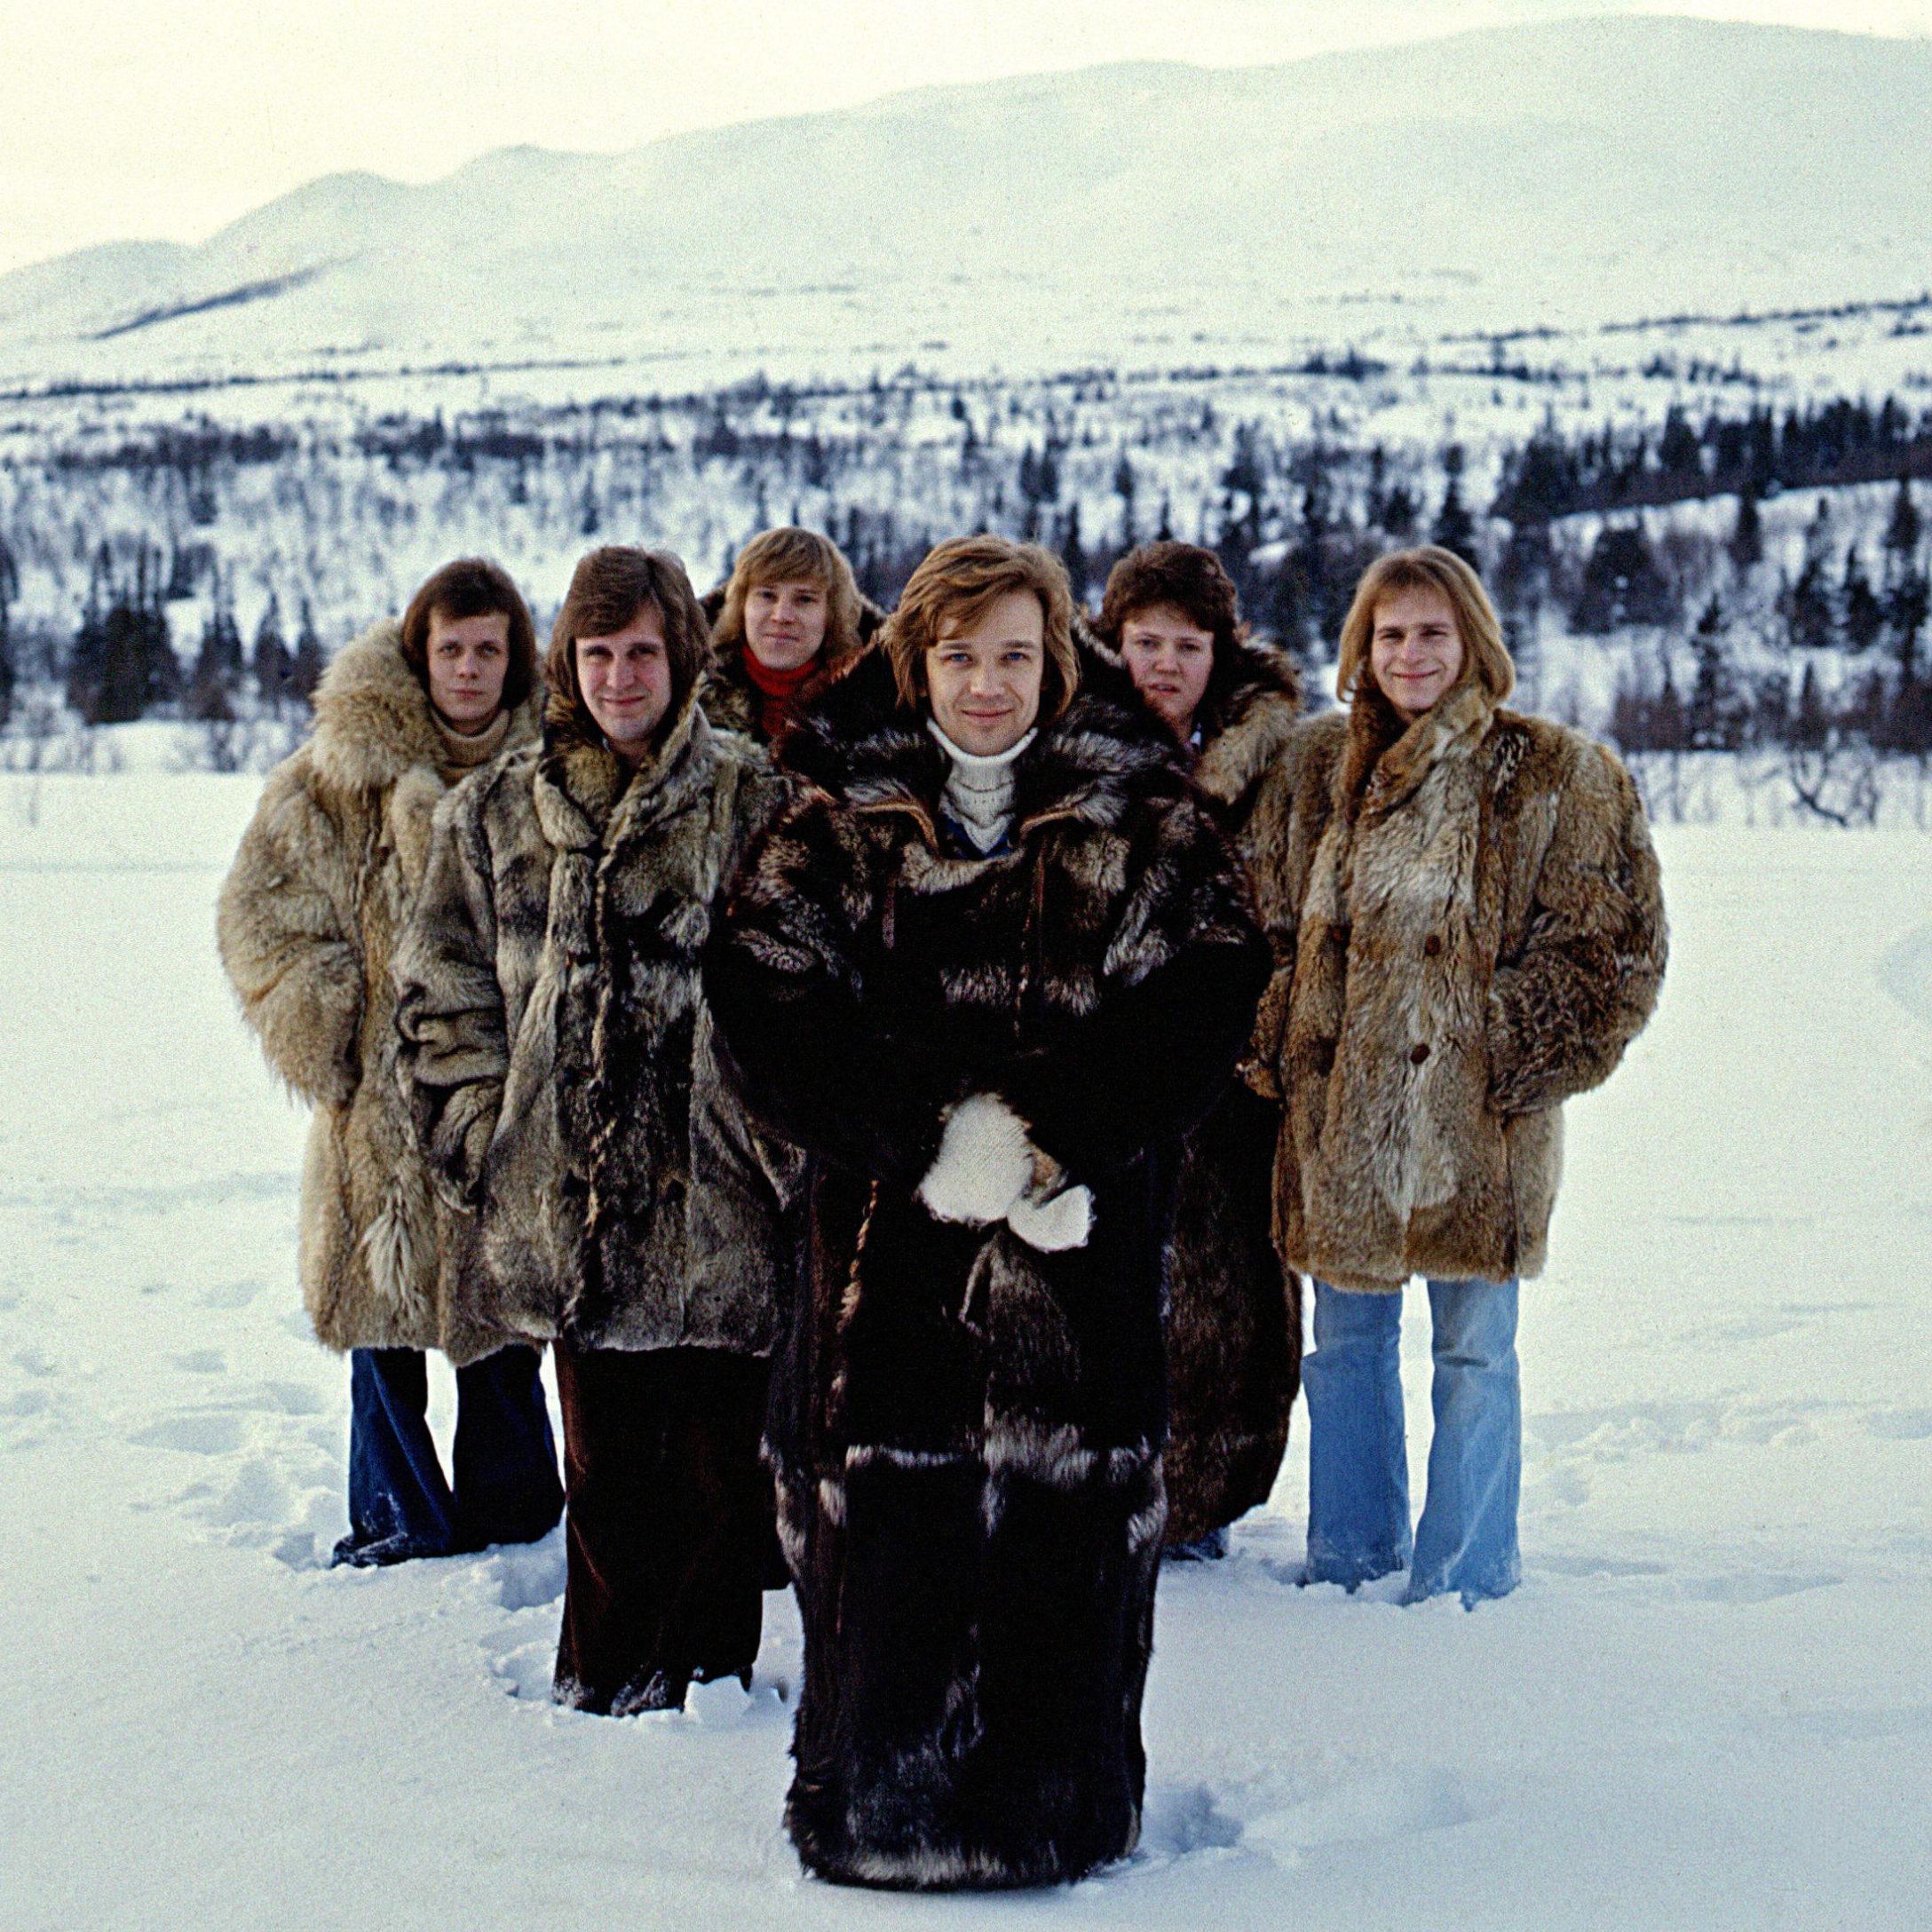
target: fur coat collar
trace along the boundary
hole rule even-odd
[[[1072,819],[1099,829],[1112,829],[1149,788],[1178,794],[1184,783],[1180,751],[1158,719],[1144,707],[1124,671],[1082,646],[1080,688],[1061,717],[1045,724],[1016,764],[1013,835],[1017,845],[1043,824]],[[930,845],[941,844],[938,827],[947,757],[926,727],[926,708],[904,704],[883,653],[873,652],[858,661],[802,713],[781,753],[781,764],[804,781],[860,811],[904,812],[915,820]]]
[[[1204,732],[1202,747],[1192,774],[1198,787],[1238,820],[1244,818],[1260,782],[1285,748],[1302,709],[1301,683],[1295,663],[1279,650],[1251,643],[1239,645],[1237,675]]]
[[[633,768],[600,741],[588,740],[574,730],[547,721],[532,786],[537,820],[546,840],[559,851],[587,851],[631,843],[668,816],[682,809],[711,781],[711,733],[694,688],[688,692],[657,744],[639,764]]]

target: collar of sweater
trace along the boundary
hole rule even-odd
[[[439,713],[432,713],[439,740],[438,767],[446,782],[452,783],[467,772],[490,761],[504,748],[511,717],[508,711],[501,709],[479,732],[465,733],[455,731]]]
[[[957,747],[934,719],[927,719],[927,728],[946,756],[950,764],[942,798],[946,810],[980,852],[988,853],[1000,843],[1011,822],[1015,786],[1012,766],[1036,738],[1038,727],[1031,728],[1009,749],[994,755],[974,755]]]

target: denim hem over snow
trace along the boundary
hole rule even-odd
[[[350,1533],[336,1546],[337,1563],[377,1564],[479,1549],[491,1543],[535,1540],[549,1532],[562,1514],[563,1493],[535,1350],[519,1343],[456,1370],[457,1414],[453,1452],[454,1482],[446,1481],[426,1419],[427,1373],[424,1353],[409,1349],[352,1350],[349,1471]]]
[[[1315,1282],[1314,1350],[1303,1365],[1310,1424],[1307,1580],[1356,1586],[1408,1567],[1407,1603],[1454,1590],[1467,1605],[1508,1594],[1520,1580],[1517,1523],[1521,1467],[1520,1382],[1515,1345],[1518,1308],[1517,1283],[1429,1280],[1433,1326],[1433,1431],[1422,1515],[1412,1537],[1399,1358],[1402,1295],[1351,1292]]]

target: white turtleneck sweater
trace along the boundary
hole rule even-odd
[[[1037,727],[1031,728],[1011,747],[1001,753],[983,756],[966,752],[954,743],[935,720],[928,719],[928,729],[948,757],[951,768],[943,792],[944,808],[981,854],[988,853],[1002,842],[1011,821],[1014,792],[1013,764],[1037,736]]]

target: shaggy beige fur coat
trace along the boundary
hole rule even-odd
[[[332,1348],[450,1346],[460,1357],[487,1351],[483,1340],[451,1328],[449,1286],[465,1228],[439,1209],[415,1144],[399,1079],[391,968],[400,933],[422,884],[433,813],[447,788],[439,764],[449,755],[423,685],[401,655],[400,626],[379,624],[337,654],[316,693],[313,736],[271,774],[219,899],[217,935],[222,962],[273,1069],[314,1109],[302,1184],[297,1262],[305,1301],[319,1339]],[[535,737],[534,701],[511,717],[508,744]]]
[[[1283,961],[1257,1020],[1255,1083],[1287,1101],[1275,1175],[1275,1234],[1285,1262],[1341,1287],[1392,1290],[1412,1275],[1500,1280],[1540,1272],[1561,1168],[1562,1102],[1606,1079],[1653,1010],[1666,962],[1667,934],[1657,862],[1635,787],[1612,754],[1572,730],[1497,708],[1481,685],[1465,684],[1408,726],[1376,693],[1299,725],[1255,810],[1247,842],[1262,912]]]

